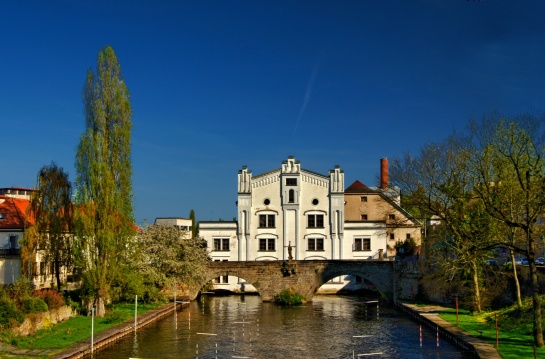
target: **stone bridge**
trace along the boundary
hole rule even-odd
[[[217,261],[209,263],[210,276],[209,281],[216,277],[228,275],[238,277],[253,285],[259,293],[263,301],[273,301],[274,297],[283,290],[289,288],[306,297],[308,301],[311,301],[315,293],[323,284],[336,277],[343,275],[354,275],[365,279],[372,283],[383,296],[394,301],[398,298],[410,298],[416,296],[418,271],[416,263],[403,263],[394,261],[374,260],[307,260],[301,261],[291,260],[287,261]]]

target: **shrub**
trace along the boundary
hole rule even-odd
[[[286,306],[302,304],[305,300],[306,302],[306,297],[302,296],[291,289],[286,289],[284,290],[283,290],[277,295],[274,298],[275,303],[282,305],[288,305]]]
[[[21,301],[21,309],[25,314],[32,313],[46,312],[48,311],[48,307],[46,303],[40,298],[36,297],[27,297]]]
[[[15,283],[11,284],[6,287],[10,297],[18,306],[21,306],[21,300],[25,298],[33,296],[33,285],[31,281],[23,276],[15,282]]]
[[[35,292],[35,296],[40,298],[46,303],[49,310],[57,309],[60,308],[65,305],[64,299],[62,295],[55,290],[53,289],[43,289],[45,290],[40,290]]]
[[[0,328],[10,328],[18,323],[22,323],[24,319],[23,315],[17,308],[15,303],[11,299],[6,296],[0,296]]]

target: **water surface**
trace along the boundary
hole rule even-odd
[[[378,317],[375,303],[365,304],[370,299],[338,296],[317,296],[308,305],[293,307],[281,307],[274,304],[262,302],[259,296],[234,296],[222,297],[204,296],[198,301],[192,302],[189,307],[180,312],[168,316],[123,339],[112,346],[94,354],[95,359],[158,358],[408,358],[435,358],[439,359],[470,358],[471,356],[440,339],[438,348],[436,332],[423,328],[423,342],[420,348],[420,326],[395,309],[380,304]]]

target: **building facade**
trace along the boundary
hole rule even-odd
[[[368,187],[357,181],[345,190],[344,171],[337,165],[327,174],[321,174],[304,169],[296,158],[290,157],[279,168],[256,176],[245,166],[238,173],[238,219],[233,222],[199,222],[199,233],[207,242],[212,260],[244,261],[271,260],[386,259],[394,259],[396,254],[395,244],[410,238],[420,244],[420,223],[401,208],[399,189],[388,187],[387,159],[381,160],[381,184],[379,188]],[[219,283],[225,282],[219,278]]]
[[[12,189],[2,188],[0,191],[0,284],[11,284],[17,281],[22,275],[21,250],[21,243],[24,236],[26,215],[26,210],[29,204],[29,200],[19,195],[19,189]]]
[[[27,211],[30,204],[31,197],[35,190],[26,188],[11,187],[9,188],[0,188],[0,284],[11,284],[15,282],[23,276],[30,279],[36,288],[47,288],[56,286],[56,280],[53,268],[51,264],[46,262],[44,252],[40,247],[32,255],[32,262],[28,261],[24,268],[21,255],[22,249],[22,245],[26,230],[35,223],[33,218],[29,218]],[[69,269],[62,265],[60,274],[61,280],[65,283],[71,277]]]

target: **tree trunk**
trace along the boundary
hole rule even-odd
[[[60,271],[60,266],[58,256],[58,254],[56,254],[56,257],[54,262],[55,272],[57,284],[57,291],[60,292],[61,292],[61,288]]]
[[[539,295],[539,285],[535,260],[535,244],[534,240],[531,236],[531,233],[528,233],[528,260],[529,264],[530,274],[532,285],[532,297],[534,317],[533,329],[534,337],[534,343],[536,347],[541,348],[545,346],[543,337],[542,320],[542,316],[541,305]]]
[[[513,269],[513,273],[515,284],[516,290],[516,294],[517,306],[522,307],[521,291],[520,284],[519,280],[518,279],[516,263],[515,258],[515,254],[513,250],[510,250],[510,257]]]
[[[99,295],[96,299],[96,317],[104,317],[105,315],[105,298],[100,296]]]
[[[474,301],[475,307],[478,313],[481,313],[482,310],[481,305],[481,299],[479,281],[477,263],[475,258],[474,257],[471,261],[471,266],[473,274],[474,294]]]

